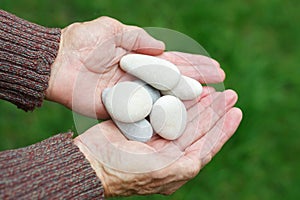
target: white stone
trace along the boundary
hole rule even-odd
[[[143,86],[149,93],[152,98],[153,103],[155,103],[161,96],[160,92],[156,89],[150,85],[141,80],[137,80],[133,81]]]
[[[177,98],[173,96],[167,95],[163,96],[156,101],[153,106],[152,110],[150,114],[150,122],[155,132],[161,136],[162,137],[169,140],[174,140],[181,136],[185,129],[187,121],[187,112],[185,107],[183,103]]]
[[[108,91],[106,90],[102,92],[102,100],[104,104],[106,109],[112,118],[117,120],[121,122],[130,123],[139,121],[145,118],[151,112],[153,101],[152,103],[152,98],[149,93],[144,87],[137,83],[133,82],[125,81],[127,82],[121,82],[117,84],[112,88]]]
[[[125,123],[115,120],[114,121],[117,126],[124,136],[130,140],[132,140],[142,142],[146,142],[150,140],[153,134],[153,130],[151,124],[145,119],[142,120],[134,123]]]
[[[169,90],[176,86],[179,81],[180,77],[180,72],[176,66],[172,63],[166,60],[151,56],[139,54],[128,54],[121,58],[120,63],[120,67],[125,71],[133,75],[149,84],[157,89],[162,90]]]
[[[196,98],[200,96],[202,92],[202,85],[197,81],[189,77],[185,76],[181,76],[179,83],[172,89],[171,90],[163,91],[162,92],[163,95],[172,95],[177,97],[182,100],[191,100]]]

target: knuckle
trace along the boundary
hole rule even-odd
[[[169,191],[165,191],[161,192],[162,195],[169,196],[175,193],[176,190],[167,190]]]
[[[198,166],[198,164],[196,165],[191,165],[185,169],[187,169],[186,173],[187,175],[188,180],[189,179],[194,177],[199,173],[200,169],[200,163]]]
[[[102,16],[97,19],[97,20],[101,22],[102,23],[110,24],[121,25],[121,24],[122,23],[117,20],[113,18],[106,16]]]

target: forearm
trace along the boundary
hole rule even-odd
[[[44,98],[46,89],[47,89],[51,70],[49,70],[58,53],[61,31],[60,29],[50,28],[46,28],[26,21],[4,11],[0,9],[0,98],[8,101],[27,111],[32,110],[36,107],[40,107]]]
[[[104,199],[104,191],[100,180],[84,156],[79,150],[77,146],[73,144],[72,134],[70,133],[58,135],[31,146],[19,149],[0,152],[0,199],[87,199]]]

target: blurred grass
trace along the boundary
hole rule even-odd
[[[242,1],[229,0],[225,1],[209,0],[164,1],[154,0],[143,1],[117,0],[106,1],[102,0],[45,0],[41,1],[37,0],[0,0],[0,8],[11,12],[26,19],[46,26],[59,27],[64,27],[73,22],[90,20],[102,15],[106,15],[116,18],[124,23],[147,27],[151,26],[164,27],[176,30],[188,35],[198,41],[215,58],[219,61],[228,75],[224,85],[228,88],[232,88],[238,92],[239,98],[238,106],[242,108],[244,115],[243,121],[235,136],[227,143],[219,154],[201,171],[199,175],[174,194],[168,197],[157,195],[142,197],[131,197],[127,199],[182,199],[186,200],[203,199],[300,199],[300,162],[299,158],[300,148],[299,132],[300,128],[299,118],[300,112],[299,100],[300,88],[300,50],[300,25],[300,2],[296,0],[283,1],[277,0],[264,0]],[[43,107],[31,113],[25,113],[6,102],[0,101],[0,150],[20,147],[34,143],[57,133],[75,129],[71,112],[60,105],[46,102]]]

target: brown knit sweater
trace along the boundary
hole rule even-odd
[[[104,199],[104,191],[101,182],[94,171],[77,146],[73,144],[72,133],[65,133],[53,137],[31,146],[19,149],[0,152],[0,199]],[[0,9],[0,99],[7,100],[26,111],[31,110],[42,105],[50,74],[50,67],[57,55],[60,40],[61,30],[59,29],[46,28],[26,21],[4,11]]]

